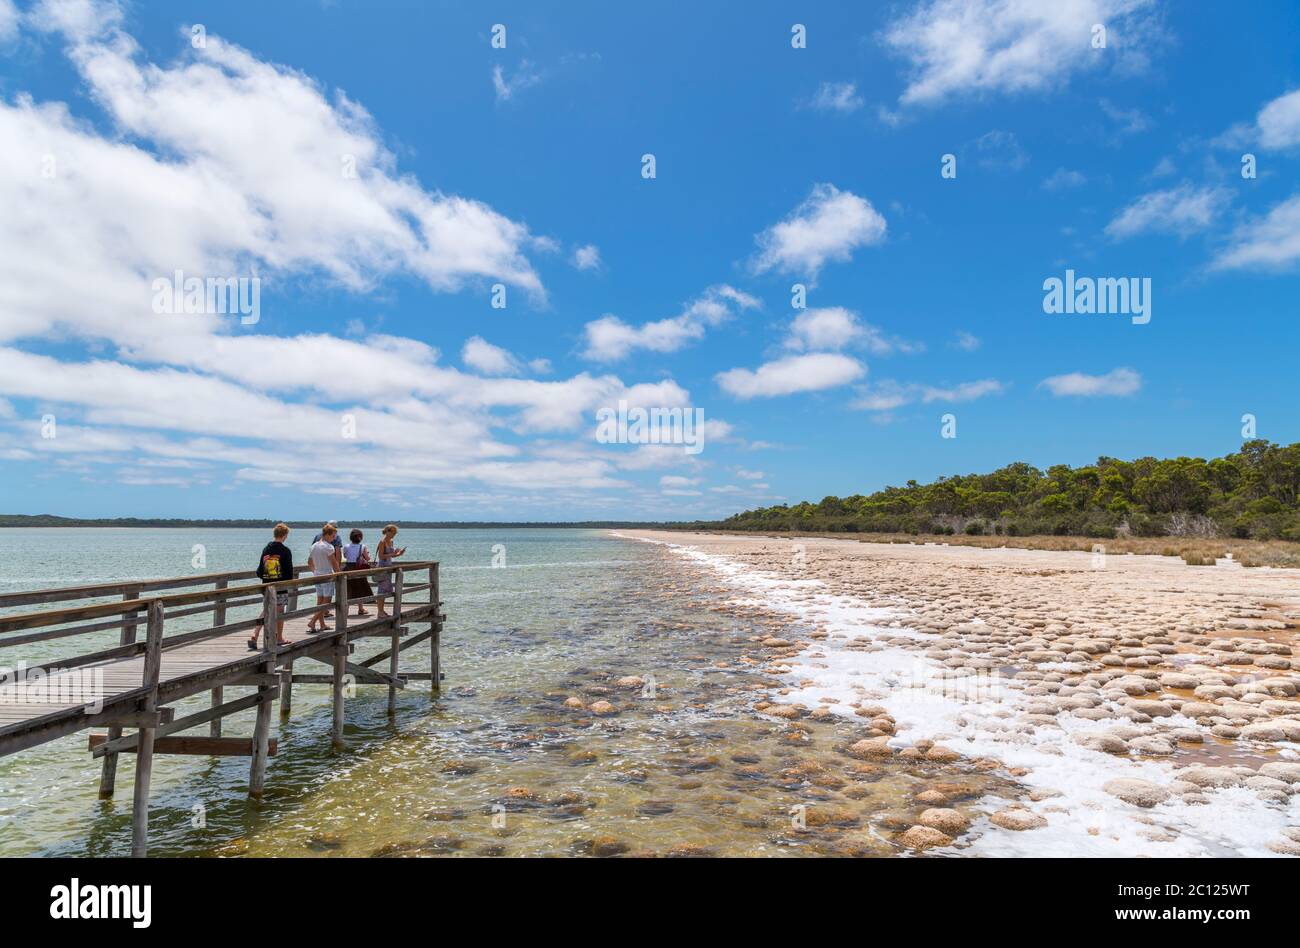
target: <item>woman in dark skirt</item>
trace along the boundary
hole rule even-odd
[[[344,571],[363,570],[372,568],[369,549],[362,543],[363,531],[354,528],[350,533],[350,544],[343,547]],[[361,601],[374,595],[367,577],[358,576],[347,578],[347,592],[349,601],[357,602],[357,616],[366,616],[370,615]]]

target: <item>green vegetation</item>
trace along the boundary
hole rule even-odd
[[[253,528],[270,530],[277,521],[268,519],[88,518],[73,518],[47,514],[32,515],[0,514],[0,528],[31,527],[86,528]],[[609,529],[623,529],[664,527],[670,524],[640,521],[530,522],[464,521],[424,521],[394,520],[400,527],[414,529],[502,529],[506,528]],[[339,526],[344,529],[359,527],[365,529],[378,529],[390,521],[339,519]],[[319,530],[324,520],[308,521],[292,519],[285,522],[294,529]]]
[[[1148,457],[1127,461],[1102,456],[1095,464],[1077,468],[1059,464],[1042,471],[1019,461],[991,473],[946,477],[925,485],[912,481],[865,496],[827,497],[815,504],[782,505],[743,512],[713,526],[729,530],[1026,536],[1049,535],[1106,538],[1130,536],[1232,537],[1246,539],[1300,541],[1300,443],[1282,447],[1261,439],[1245,442],[1239,452],[1211,460],[1183,457],[1164,460]]]

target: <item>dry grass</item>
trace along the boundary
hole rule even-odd
[[[1101,546],[1107,554],[1142,554],[1180,557],[1189,565],[1214,565],[1216,560],[1230,553],[1235,561],[1249,567],[1267,566],[1300,568],[1300,544],[1284,541],[1269,541],[1165,537],[1096,539],[1067,536],[912,536],[907,534],[819,533],[786,532],[766,534],[755,531],[711,531],[704,532],[777,537],[820,537],[872,543],[946,543],[953,546],[970,546],[988,549],[1006,547],[1020,549],[1093,552],[1094,546]]]

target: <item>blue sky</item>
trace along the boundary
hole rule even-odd
[[[498,3],[102,3],[0,1],[0,365],[0,511],[95,516],[364,517],[414,519],[695,518],[1025,462],[1085,464],[1100,456],[1220,455],[1236,449],[1248,413],[1262,438],[1296,441],[1296,269],[1300,261],[1300,10],[1284,2],[1171,4],[1154,0],[1080,0],[1067,4],[942,0],[914,4],[704,3],[683,14],[655,5]],[[157,312],[151,287],[179,269],[187,276],[260,279],[259,320]],[[1070,269],[1085,277],[1150,279],[1152,316],[1045,314],[1043,282]],[[704,448],[602,443],[596,414],[618,403],[704,412]],[[794,283],[807,286],[806,310],[791,307]],[[944,414],[956,416],[956,438],[940,437]],[[1254,155],[1257,177],[1242,177],[1242,155]],[[493,285],[505,286],[506,308],[492,308]],[[792,25],[806,27],[806,46],[792,46]],[[943,155],[955,156],[956,177],[942,177]]]

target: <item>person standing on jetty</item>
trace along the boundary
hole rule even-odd
[[[339,550],[334,546],[337,539],[337,528],[328,522],[323,528],[319,539],[312,546],[309,555],[309,564],[315,576],[327,576],[340,571],[341,567]],[[330,627],[325,625],[328,612],[327,607],[334,597],[335,586],[333,580],[316,584],[316,591],[318,610],[312,616],[307,625],[308,632],[315,633],[329,631]]]
[[[290,528],[282,521],[273,527],[273,539],[263,548],[256,570],[256,575],[264,585],[294,579],[293,553],[283,541],[289,536]],[[287,590],[278,590],[276,594],[278,622],[277,641],[280,646],[288,644],[284,637],[284,615],[289,606],[289,595]],[[248,648],[256,652],[259,633],[264,626],[264,615],[259,613]]]
[[[349,535],[350,543],[342,548],[344,562],[343,567],[344,571],[366,570],[372,567],[369,549],[362,542],[364,535],[360,529],[353,528]],[[364,609],[364,600],[373,596],[374,592],[367,578],[363,576],[347,577],[348,600],[357,602],[357,616],[370,616],[369,612]]]
[[[406,552],[406,548],[396,548],[393,541],[398,532],[398,527],[393,524],[389,524],[383,528],[383,537],[376,548],[377,566],[389,566],[395,558],[402,556]],[[378,584],[377,595],[377,607],[378,617],[385,617],[389,614],[384,609],[385,597],[393,594],[394,590],[392,573],[382,574]]]
[[[341,538],[337,532],[337,521],[332,519],[325,522],[327,526],[334,528],[335,532],[332,544],[336,551],[341,550],[342,544]],[[312,542],[313,546],[317,543],[321,542],[324,534],[324,527],[321,532],[314,536]],[[332,618],[332,614],[327,609],[325,615],[326,620]]]

